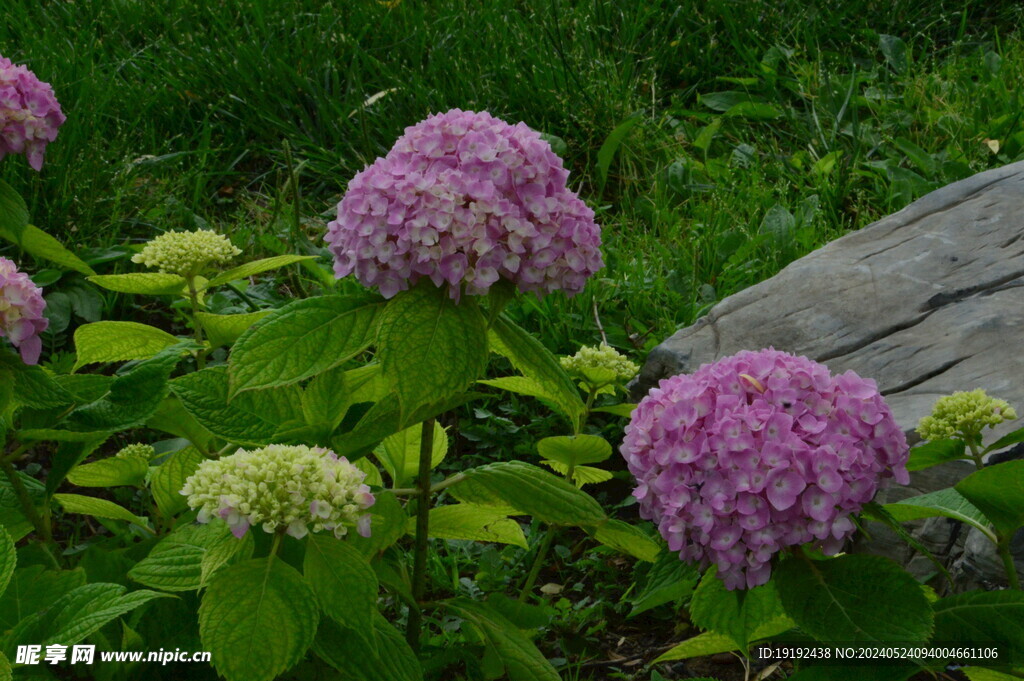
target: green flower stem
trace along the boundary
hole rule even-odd
[[[440,482],[430,486],[429,491],[432,494],[447,488],[464,480],[466,476],[462,473],[458,473]],[[391,493],[401,496],[419,496],[422,490],[417,487],[415,488],[391,488]]]
[[[3,457],[0,457],[0,461],[11,462],[16,460],[29,449],[29,444],[21,444],[14,449],[11,453]]]
[[[1002,560],[1010,588],[1017,590],[1021,588],[1020,581],[1010,547],[1011,535],[1005,535],[997,529],[993,527],[997,552]],[[983,460],[984,453],[980,450],[977,440],[981,438],[966,436],[965,441],[978,470],[985,467]]]
[[[10,483],[25,516],[32,524],[40,538],[47,544],[54,544],[50,524],[39,513],[32,501],[25,486],[9,460],[1,460],[0,466]]]
[[[519,602],[525,602],[535,586],[537,580],[551,546],[555,538],[556,533],[554,527],[548,527],[544,536],[540,543],[529,573],[518,598]]]
[[[195,285],[195,277],[189,276],[188,281],[189,297],[192,311],[192,321],[194,329],[194,336],[197,343],[202,345],[204,341],[202,327],[199,320],[198,315],[199,310],[198,295]],[[201,370],[205,368],[206,348],[201,348],[196,355],[197,368]]]
[[[412,596],[417,605],[410,608],[406,636],[408,643],[414,650],[418,650],[422,624],[422,612],[420,603],[423,599],[426,588],[426,568],[428,548],[429,515],[432,490],[430,482],[430,474],[433,444],[434,418],[422,422],[421,439],[417,483],[418,493],[412,584]]]

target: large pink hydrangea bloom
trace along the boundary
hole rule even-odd
[[[558,290],[571,294],[581,291],[588,277],[603,266],[600,250],[600,232],[591,209],[565,185],[569,173],[546,141],[522,122],[512,126],[488,114],[456,110],[433,116],[407,129],[388,154],[354,176],[338,208],[337,219],[329,224],[326,239],[335,258],[335,274],[340,278],[353,273],[365,286],[376,286],[388,299],[426,276],[438,287],[446,283],[454,300],[462,294],[483,295],[502,277],[514,283],[520,291],[542,294]]]
[[[671,551],[678,551],[682,560],[716,564],[727,589],[750,588],[766,583],[770,577],[772,557],[783,548],[813,542],[827,555],[835,555],[856,528],[850,516],[871,500],[883,479],[891,477],[903,485],[910,481],[906,466],[909,452],[906,439],[873,381],[849,372],[833,377],[827,367],[811,360],[771,349],[755,352],[745,351],[700,367],[694,374],[666,378],[641,401],[633,413],[621,450],[638,485],[635,491],[643,518],[654,520]]]
[[[42,290],[34,284],[25,273],[19,272],[15,264],[4,257],[0,257],[0,337],[6,337],[19,351],[23,361],[27,364],[37,364],[41,351],[41,340],[39,336],[48,326],[48,320],[43,315],[46,304],[42,296]]]
[[[56,139],[59,127],[64,123],[65,117],[50,85],[41,81],[25,66],[13,64],[9,59],[0,56],[0,159],[10,153],[16,154],[25,153],[32,168],[39,172],[43,164],[46,145]]]

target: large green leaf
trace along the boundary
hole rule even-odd
[[[615,476],[609,471],[596,467],[579,465],[572,468],[572,480],[578,487],[582,487],[587,484],[593,484],[605,482],[612,479]],[[569,472],[569,466],[561,462],[548,459],[544,459],[540,462],[564,476],[568,476]]]
[[[173,454],[160,465],[152,469],[150,477],[150,490],[161,514],[167,519],[188,507],[186,498],[180,494],[186,480],[204,459],[201,453],[194,447],[188,447]]]
[[[965,450],[966,446],[963,440],[955,439],[947,439],[928,442],[911,449],[907,467],[909,471],[922,470],[949,461],[965,458]]]
[[[228,374],[224,367],[213,367],[179,377],[170,382],[172,389],[181,401],[185,409],[205,428],[214,434],[235,443],[249,445],[264,445],[273,441],[276,433],[289,423],[297,425],[304,422],[301,401],[301,390],[295,385],[283,386],[240,394],[229,401]]]
[[[85,584],[86,578],[84,570],[80,568],[64,571],[48,570],[38,564],[14,570],[9,586],[0,596],[0,633],[9,630],[24,618],[47,608],[65,594]]]
[[[648,572],[638,595],[631,600],[633,607],[628,616],[633,617],[659,605],[676,601],[692,594],[700,578],[700,573],[694,565],[680,560],[677,552],[665,550],[660,554]]]
[[[305,579],[315,593],[324,613],[346,628],[368,633],[372,631],[373,616],[376,610],[378,580],[365,555],[345,542],[329,534],[315,534],[307,539],[303,570]]]
[[[946,488],[882,506],[892,517],[899,521],[906,521],[939,516],[955,519],[977,528],[994,540],[986,518],[982,512],[954,488]]]
[[[543,389],[546,394],[536,396],[545,398],[558,407],[574,426],[578,424],[585,411],[585,406],[573,381],[561,366],[557,358],[534,337],[503,316],[499,316],[489,330],[490,349],[507,358],[517,370]]]
[[[346,537],[346,541],[363,554],[369,556],[373,556],[391,546],[406,534],[407,515],[396,495],[386,490],[375,492],[375,504],[370,508],[371,528],[370,536],[366,537],[350,534]]]
[[[1024,428],[1020,428],[1005,435],[985,448],[984,452],[998,451],[1024,441]]]
[[[186,280],[182,276],[175,274],[154,272],[152,273],[133,273],[89,276],[89,281],[106,289],[117,292],[134,294],[165,295],[183,294],[187,284]]]
[[[270,257],[246,263],[221,273],[216,276],[206,284],[207,288],[216,286],[264,272],[272,270],[305,260],[314,259],[318,256],[306,256],[289,254]]]
[[[12,398],[14,402],[31,408],[44,409],[60,407],[71,404],[76,398],[56,381],[49,372],[41,367],[25,365],[18,356],[11,352],[5,346],[0,346],[0,365],[13,375],[14,387]]]
[[[90,437],[80,440],[74,440],[60,441],[51,459],[52,464],[46,480],[46,494],[52,494],[57,491],[70,472],[105,442],[109,435],[106,431],[99,433],[87,433]]]
[[[656,560],[661,549],[660,545],[638,528],[625,522],[613,519],[609,519],[595,529],[590,531],[591,536],[602,544],[622,553],[629,555],[643,561],[652,562]]]
[[[211,347],[229,346],[237,340],[241,335],[258,321],[271,314],[272,310],[262,310],[256,312],[226,315],[198,312],[196,316],[202,328]]]
[[[0,525],[4,526],[14,542],[17,541],[33,531],[33,526],[22,513],[19,500],[6,476],[0,476]],[[34,478],[18,470],[17,475],[25,487],[31,501],[38,507],[45,503],[46,492],[43,484]]]
[[[149,529],[149,525],[146,520],[132,513],[120,505],[105,499],[74,494],[54,494],[53,499],[60,503],[65,512],[82,514],[99,518],[124,521]]]
[[[16,190],[4,181],[0,179],[0,236],[18,243],[30,219],[27,206],[24,200]]]
[[[1024,460],[1015,460],[988,466],[964,478],[954,488],[982,512],[989,521],[1004,535],[1010,535],[1024,524]]]
[[[109,487],[127,485],[138,485],[143,481],[148,470],[148,462],[140,457],[131,456],[129,457],[110,457],[91,463],[78,465],[68,472],[67,480],[73,484],[82,487]]]
[[[654,660],[651,664],[658,664],[663,662],[700,657],[739,650],[739,645],[728,635],[711,631],[707,631],[688,639],[673,647]]]
[[[468,388],[483,373],[487,360],[487,341],[485,320],[477,307],[465,300],[461,305],[451,300],[445,290],[424,283],[393,298],[385,307],[381,315],[377,338],[378,354],[384,375],[393,385],[398,397],[401,415],[404,419],[421,406],[446,399]]]
[[[76,271],[86,275],[91,275],[95,274],[92,268],[66,248],[56,239],[34,225],[26,224],[19,236],[14,237],[4,230],[0,230],[0,237],[6,238],[18,244],[22,250],[38,258],[49,260],[67,269]]]
[[[514,509],[475,504],[462,503],[431,508],[429,522],[429,536],[434,538],[492,542],[516,545],[525,549],[529,546],[518,522],[509,517],[510,513],[515,513]],[[415,533],[415,517],[408,520],[408,532]]]
[[[452,496],[464,502],[492,505],[508,506],[549,524],[596,527],[604,523],[608,518],[597,501],[565,480],[530,464],[518,461],[509,461],[490,464],[465,471],[462,480],[449,488]]]
[[[231,535],[229,527],[225,523],[214,522],[205,525],[187,524],[181,525],[155,545],[147,556],[128,571],[128,577],[146,586],[172,592],[197,590],[203,583],[203,562],[208,551],[222,544],[234,552],[241,543]]]
[[[510,681],[560,681],[560,677],[552,665],[537,648],[535,644],[501,614],[485,604],[467,599],[461,598],[444,602],[444,607],[474,625],[490,651],[503,665]]]
[[[932,606],[935,616],[935,641],[972,647],[983,646],[999,647],[1000,665],[1012,659],[1018,666],[1024,659],[1024,592],[1013,590],[998,591],[974,591],[959,594],[938,600]],[[975,660],[979,664],[986,664],[980,660]]]
[[[418,470],[419,456],[422,439],[422,424],[417,424],[385,438],[373,452],[388,473],[396,487],[401,487],[417,475]],[[438,425],[433,428],[432,441],[431,469],[435,468],[444,458],[448,449],[448,441],[446,429]]]
[[[328,434],[334,431],[342,421],[352,403],[350,388],[346,383],[347,372],[342,367],[335,367],[314,377],[303,390],[301,404],[306,423],[312,426],[322,426]]]
[[[610,457],[612,453],[612,448],[609,442],[600,436],[582,434],[574,436],[556,436],[543,438],[537,443],[538,451],[542,457],[560,462],[568,466],[574,466],[602,462]]]
[[[180,399],[174,393],[172,384],[172,391],[160,404],[147,421],[146,426],[187,440],[202,451],[210,451],[217,448],[214,441],[216,437],[200,424],[184,407]]]
[[[163,350],[179,342],[179,339],[155,327],[133,322],[102,321],[80,326],[75,332],[74,337],[77,358],[74,369],[77,369],[88,364],[144,359],[148,359]]]
[[[727,590],[715,570],[707,571],[693,594],[689,607],[692,621],[703,629],[727,635],[745,652],[751,642],[757,638],[776,634],[794,627],[793,622],[784,610],[774,583],[770,581],[764,585],[747,590]]]
[[[365,350],[373,339],[381,304],[354,297],[330,295],[301,300],[288,304],[257,322],[239,338],[232,349],[229,361],[230,394],[235,397],[242,392],[292,384],[336,366]]]
[[[367,648],[366,637],[368,632],[348,629],[331,620],[322,621],[317,632],[313,647],[317,655],[339,671],[345,681],[423,681],[423,672],[415,654],[406,642],[403,636],[378,613],[374,613],[372,632],[376,635],[378,645],[376,651]]]
[[[843,555],[832,559],[815,561],[793,558],[781,562],[775,571],[774,580],[786,612],[805,632],[821,641],[868,642],[922,642],[927,640],[933,628],[933,616],[929,602],[917,581],[893,562],[882,557],[865,555]]]
[[[272,556],[239,563],[222,570],[213,577],[203,598],[199,611],[199,627],[203,648],[211,652],[211,661],[218,672],[230,681],[270,681],[300,661],[313,641],[319,619],[316,597],[297,571],[281,560]]]
[[[17,556],[13,540],[6,530],[4,526],[0,525],[0,595],[3,594],[14,572],[17,561]]]

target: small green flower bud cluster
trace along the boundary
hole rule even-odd
[[[135,443],[126,446],[117,452],[116,457],[127,458],[132,457],[147,460],[151,459],[155,454],[155,450],[151,445],[139,443]]]
[[[932,441],[957,437],[974,438],[979,435],[984,427],[993,427],[1005,421],[1012,421],[1018,417],[1015,411],[1005,400],[989,397],[982,388],[967,392],[955,392],[951,395],[940,398],[935,405],[931,414],[921,419],[917,431],[924,440]]]
[[[362,536],[369,536],[370,516],[364,512],[376,501],[364,481],[366,475],[347,460],[326,449],[303,446],[270,445],[253,451],[239,449],[236,453],[217,460],[204,461],[186,481],[180,493],[188,498],[188,506],[199,510],[197,521],[204,524],[216,515],[227,523],[236,537],[241,538],[251,526],[261,525],[265,532],[272,533],[282,528],[293,537],[301,538],[311,531],[331,530],[338,539],[347,533],[347,526],[354,525]]]
[[[132,257],[132,261],[163,272],[189,277],[199,274],[212,264],[224,264],[242,252],[225,237],[211,230],[197,230],[191,232],[171,231],[160,235],[147,243],[141,252]]]
[[[602,343],[599,347],[583,346],[574,356],[561,358],[560,363],[565,370],[573,374],[580,376],[594,384],[609,383],[625,383],[634,377],[639,371],[639,366],[631,361],[611,347]]]

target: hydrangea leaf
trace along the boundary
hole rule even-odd
[[[963,440],[955,439],[947,439],[934,441],[910,449],[910,457],[907,463],[907,471],[915,471],[925,469],[949,461],[965,458],[965,444]]]
[[[249,313],[224,315],[199,311],[196,315],[211,347],[231,346],[243,333],[257,322],[270,314],[272,310],[263,310]]]
[[[246,561],[252,558],[255,548],[255,541],[251,532],[247,532],[240,540],[230,534],[226,534],[214,542],[207,545],[200,562],[201,575],[199,584],[200,588],[207,586],[212,578],[222,568],[228,565]]]
[[[73,484],[82,487],[109,487],[127,485],[139,485],[144,479],[149,467],[147,461],[138,457],[111,457],[99,460],[91,463],[78,465],[70,470],[67,475],[67,480]]]
[[[281,426],[290,422],[302,423],[301,390],[295,385],[281,386],[265,390],[247,392],[230,399],[228,373],[224,367],[213,367],[179,377],[170,382],[172,389],[181,401],[185,409],[205,428],[215,435],[236,443],[246,445],[262,445],[270,443]]]
[[[1000,671],[977,666],[968,666],[966,667],[960,667],[959,671],[963,673],[971,681],[1019,681],[1021,677],[1019,669],[1016,676]]]
[[[381,305],[361,297],[330,295],[301,300],[288,304],[257,322],[239,337],[232,349],[229,360],[230,394],[233,398],[242,392],[292,384],[325,371],[357,355],[371,344]]]
[[[281,560],[271,556],[240,563],[221,570],[213,577],[203,598],[199,611],[200,636],[204,648],[211,652],[212,663],[218,672],[230,681],[270,681],[300,661],[312,643],[320,617],[316,599],[312,591],[297,571]]]
[[[593,538],[602,544],[622,553],[632,556],[642,561],[651,562],[655,561],[661,550],[661,546],[639,529],[627,523],[612,518],[589,533]]]
[[[401,417],[405,418],[422,406],[446,399],[468,388],[484,370],[488,356],[485,321],[477,307],[464,301],[461,305],[451,300],[444,290],[428,284],[422,284],[397,296],[388,303],[382,312],[377,341],[379,357],[384,375],[393,385],[398,397]]]
[[[628,616],[633,617],[659,605],[675,601],[692,594],[700,578],[700,574],[696,566],[680,560],[677,552],[665,550],[657,558],[647,574],[640,592],[632,601],[633,607]]]
[[[0,346],[0,366],[13,375],[14,389],[12,398],[15,403],[31,408],[44,409],[66,406],[74,402],[74,396],[54,379],[48,371],[38,366],[24,364],[20,358],[5,347]]]
[[[518,461],[492,463],[465,471],[463,479],[449,488],[452,496],[464,502],[488,505],[510,506],[543,522],[558,525],[593,527],[603,524],[608,518],[597,501],[565,480],[530,464]]]
[[[728,591],[714,568],[705,573],[692,597],[689,608],[693,622],[701,628],[729,636],[742,651],[746,651],[751,641],[787,630],[794,626],[792,620],[787,617],[773,582],[744,591],[738,590]],[[773,633],[763,633],[769,630]]]
[[[417,424],[385,438],[374,451],[375,456],[391,477],[395,487],[402,487],[417,474],[420,448],[422,439],[422,424]],[[431,470],[440,464],[448,450],[448,439],[446,429],[437,425],[432,432]]]
[[[47,608],[65,594],[86,583],[85,571],[80,568],[62,571],[46,569],[38,564],[14,570],[8,589],[0,591],[0,631],[6,631],[14,627],[22,619]]]
[[[203,564],[206,554],[212,547],[224,543],[236,548],[242,542],[232,537],[227,524],[220,522],[212,522],[205,525],[183,524],[162,539],[152,548],[147,556],[128,571],[128,577],[146,586],[171,592],[196,590],[203,584]]]
[[[500,660],[510,681],[560,681],[560,676],[551,664],[525,634],[498,612],[483,603],[460,598],[444,602],[444,607],[473,624],[483,639],[491,654]]]
[[[2,596],[14,572],[17,561],[17,556],[14,543],[4,526],[0,525],[0,596]]]
[[[0,481],[0,525],[3,525],[13,541],[17,542],[33,530],[33,526],[22,513],[19,501],[6,476],[1,476]],[[16,473],[24,486],[31,501],[38,507],[45,503],[46,492],[43,484],[34,478],[18,470]]]
[[[971,474],[956,485],[955,489],[983,513],[986,518],[1004,535],[1012,535],[1019,527],[1024,526],[1024,460],[1015,460],[988,466]]]
[[[97,275],[88,277],[89,281],[105,289],[122,293],[156,295],[173,295],[182,294],[187,285],[186,280],[180,275],[169,273],[153,272],[149,273],[141,272],[110,275]]]
[[[172,382],[171,392],[160,404],[146,422],[146,427],[162,431],[187,440],[202,451],[208,451],[215,449],[214,442],[215,436],[198,422],[184,407],[181,401],[174,392],[174,386]]]
[[[508,516],[517,512],[513,509],[476,504],[461,503],[442,506],[431,509],[429,523],[429,536],[434,538],[502,543],[528,548],[528,544],[519,523]],[[415,518],[410,518],[408,522],[408,532],[412,535],[415,531]]]
[[[74,333],[76,356],[75,370],[88,364],[150,358],[166,348],[178,343],[179,339],[155,327],[133,322],[102,321],[80,326]]]
[[[65,512],[82,514],[99,518],[124,521],[136,524],[141,527],[149,529],[149,523],[144,519],[132,513],[120,505],[105,499],[74,494],[54,494],[53,499],[60,503]]]
[[[317,256],[290,255],[274,256],[246,263],[216,275],[206,284],[207,288],[216,286],[264,272],[276,269],[305,260],[315,259]]]
[[[16,190],[4,181],[0,179],[0,234],[6,238],[17,243],[29,221],[29,215],[27,206],[24,200]]]
[[[41,229],[31,224],[26,224],[19,236],[9,235],[7,231],[0,229],[0,235],[18,244],[22,250],[36,257],[51,261],[67,269],[75,271],[88,276],[95,275],[94,270],[87,264],[66,248],[56,239]]]
[[[107,440],[109,433],[105,432],[89,433],[90,438],[76,441],[72,440],[59,442],[56,451],[51,459],[52,463],[51,470],[47,476],[45,489],[47,494],[52,494],[57,491],[69,473]]]
[[[379,613],[374,613],[372,630],[377,640],[377,650],[367,649],[366,632],[346,628],[331,620],[322,620],[313,647],[318,656],[340,672],[345,680],[356,681],[423,681],[423,671],[416,656],[400,632],[388,623]]]
[[[363,553],[329,534],[315,534],[307,541],[302,573],[316,595],[323,612],[344,627],[359,631],[372,632],[378,591],[378,579]]]
[[[582,487],[587,484],[594,484],[609,481],[615,476],[609,471],[594,467],[581,465],[573,467],[572,479],[577,487]],[[564,476],[569,474],[569,466],[559,461],[545,459],[540,462],[548,466]]]
[[[986,447],[983,453],[998,451],[1024,441],[1024,427],[1007,434]]]
[[[186,498],[179,493],[186,480],[204,459],[200,451],[194,447],[188,447],[173,454],[165,461],[151,470],[150,479],[150,490],[161,514],[165,517],[171,517],[187,508]]]
[[[0,681],[12,681],[13,677],[13,673],[12,668],[8,659],[4,653],[0,651]]]
[[[349,373],[340,367],[335,367],[314,377],[303,389],[301,403],[304,416],[307,424],[313,426],[322,425],[329,433],[334,431],[342,421],[351,403],[351,390],[346,380]]]
[[[627,418],[631,416],[637,405],[634,403],[624,403],[620,404],[592,408],[590,412],[599,413],[607,413]]]
[[[573,436],[556,436],[544,438],[537,443],[538,450],[541,456],[557,461],[569,466],[597,463],[607,460],[612,454],[611,444],[603,438],[595,435],[582,434]]]
[[[1024,653],[1024,592],[1011,590],[997,591],[974,591],[958,594],[938,600],[932,606],[935,617],[935,631],[934,640],[965,646],[992,645],[1000,649],[1000,657],[1014,659],[1019,663]]]
[[[807,633],[820,641],[879,642],[892,641],[911,642],[928,640],[933,628],[933,613],[927,598],[915,579],[890,560],[877,556],[847,554],[828,560],[805,560],[794,558],[784,561],[776,568],[774,577],[785,611]]]
[[[729,652],[738,650],[739,646],[730,636],[712,631],[707,631],[684,641],[670,649],[654,660],[652,664],[712,655],[719,653]]]
[[[901,522],[937,516],[949,517],[971,525],[992,538],[992,533],[982,512],[954,488],[946,488],[882,506],[894,518]]]
[[[572,380],[560,364],[557,358],[534,337],[501,315],[489,329],[490,348],[495,352],[507,358],[518,371],[544,389],[548,396],[540,396],[550,400],[570,421],[573,425],[577,424],[585,411],[585,407]]]
[[[407,523],[407,515],[397,496],[386,490],[375,492],[376,503],[369,509],[371,521],[371,530],[369,538],[350,533],[345,541],[365,555],[370,556],[385,550],[399,540],[405,534]]]

